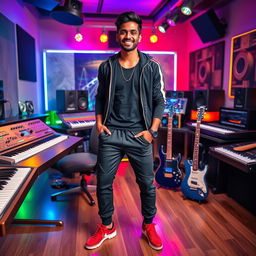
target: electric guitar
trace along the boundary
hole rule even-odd
[[[178,154],[177,158],[172,157],[172,129],[173,123],[174,107],[172,104],[170,107],[169,105],[168,122],[167,136],[166,155],[163,151],[163,146],[159,147],[160,164],[156,172],[155,179],[157,183],[161,186],[169,188],[176,188],[180,186],[181,184],[181,180],[182,174],[180,168],[179,170],[179,166],[181,159],[181,154]]]
[[[204,169],[199,169],[198,165],[199,149],[200,127],[201,120],[203,119],[206,107],[201,105],[198,109],[197,120],[194,143],[193,157],[193,161],[188,159],[185,162],[185,170],[186,174],[185,177],[182,182],[181,187],[183,193],[186,198],[189,198],[194,199],[199,201],[203,200],[207,197],[208,193],[208,188],[205,181],[205,177],[208,167],[209,166],[205,165]]]

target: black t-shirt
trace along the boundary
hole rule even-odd
[[[144,124],[142,109],[140,101],[140,96],[139,83],[141,66],[140,62],[133,68],[126,69],[126,68],[121,67],[120,63],[118,68],[119,72],[116,72],[116,80],[114,101],[113,108],[108,119],[106,123],[107,126],[121,129],[123,128],[135,130],[144,130],[145,125]]]

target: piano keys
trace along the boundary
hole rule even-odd
[[[75,129],[76,128],[88,128],[88,129],[92,128],[96,121],[95,114],[95,113],[96,112],[90,111],[86,112],[74,113],[58,114],[64,125],[65,126],[69,128]]]
[[[249,150],[241,151],[237,151],[233,149],[235,148],[249,144],[253,143],[252,142],[248,143],[249,142],[242,142],[244,143],[239,143],[221,146],[214,147],[210,147],[210,154],[216,156],[214,155],[218,155],[221,156],[222,160],[229,163],[229,164],[234,166],[235,167],[239,167],[246,172],[249,172],[256,171],[256,149],[254,148],[253,148]]]
[[[23,185],[26,180],[32,169],[33,168],[25,167],[0,167],[0,219],[4,213],[7,209],[10,204],[22,185]]]
[[[68,135],[57,134],[54,130],[49,127],[40,120],[36,119],[37,120],[32,120],[14,124],[2,126],[0,128],[0,163],[15,164],[26,159],[43,151],[67,139],[68,139]]]
[[[220,124],[215,122],[211,122],[207,123],[201,123],[200,126],[201,133],[216,137],[227,140],[236,139],[243,139],[255,137],[256,139],[256,130],[245,130]],[[196,124],[195,122],[191,122],[187,123],[188,128],[195,130]]]

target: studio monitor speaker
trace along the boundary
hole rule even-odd
[[[57,90],[56,93],[56,106],[59,113],[78,112],[86,111],[88,107],[88,91],[82,90],[77,90],[79,91],[73,90]]]
[[[19,113],[19,115],[27,115],[27,110],[26,103],[23,101],[18,101]]]
[[[224,106],[225,100],[225,95],[224,90],[194,90],[193,93],[193,107],[192,105],[193,110],[197,110],[198,107],[202,106],[206,106],[207,110],[205,111],[219,111],[219,108]]]
[[[226,26],[218,17],[213,9],[209,9],[208,11],[199,16],[190,22],[198,34],[203,43],[216,40],[223,37],[225,34]]]
[[[86,111],[88,108],[88,91],[86,90],[78,90],[77,93],[77,105],[78,111]]]
[[[25,101],[26,107],[26,111],[28,114],[29,115],[30,115],[34,113],[34,109],[33,102],[31,101]]]
[[[256,109],[256,88],[244,88],[240,87],[242,88],[235,88],[235,89],[234,108],[241,109]]]

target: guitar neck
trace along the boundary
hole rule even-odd
[[[199,151],[199,147],[200,131],[200,125],[201,121],[197,121],[197,123],[195,133],[194,145],[193,156],[193,170],[198,170],[198,165]]]
[[[168,123],[167,138],[167,144],[166,148],[167,148],[166,154],[166,158],[167,160],[171,160],[172,158],[172,128],[173,118],[174,117],[170,116],[168,118]]]

